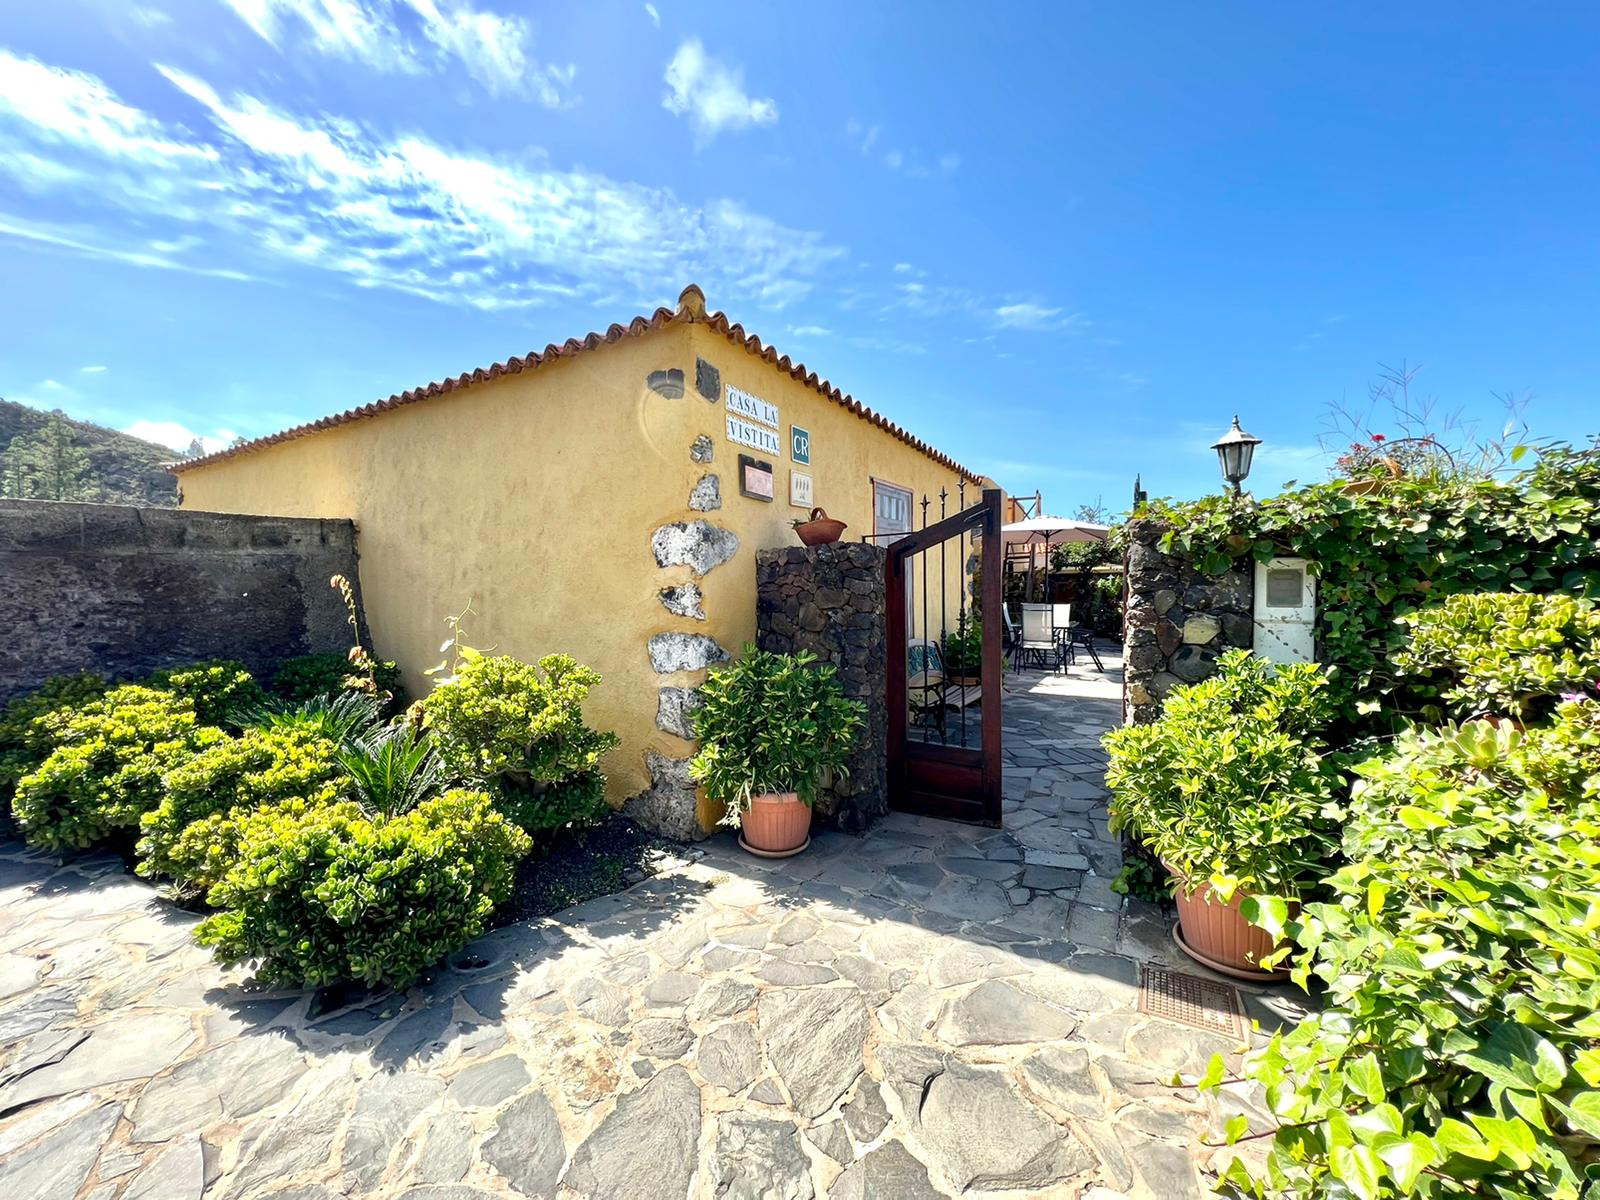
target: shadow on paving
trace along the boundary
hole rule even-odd
[[[0,1195],[77,1195],[126,1174],[128,1197],[370,1196],[467,1200],[523,1195],[919,1197],[978,1191],[1072,1196],[1095,1183],[1103,1196],[1201,1196],[1202,1135],[1258,1102],[1242,1090],[1219,1104],[1167,1085],[1174,1071],[1198,1075],[1213,1049],[1234,1054],[1238,1044],[1137,1012],[1139,961],[1176,962],[1162,917],[1109,891],[1119,855],[1105,828],[1099,733],[1121,717],[1114,676],[1008,675],[1004,830],[892,815],[862,838],[820,831],[806,854],[779,862],[746,856],[728,833],[680,851],[668,871],[620,893],[486,933],[406,993],[267,991],[188,941],[196,917],[172,908],[104,857],[57,864],[14,847],[0,850],[0,1111]],[[1265,993],[1246,999],[1265,1018],[1280,1001]]]

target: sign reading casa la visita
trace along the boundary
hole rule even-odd
[[[726,385],[726,407],[729,412],[777,429],[780,423],[779,409],[769,402],[730,385]]]
[[[726,417],[726,435],[728,440],[737,444],[747,446],[778,458],[782,456],[782,446],[780,437],[776,430],[761,426],[729,413]]]

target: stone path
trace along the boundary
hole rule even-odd
[[[1166,1085],[1175,1070],[1195,1074],[1227,1040],[1137,1013],[1138,962],[1173,954],[1156,912],[1124,905],[1108,886],[1119,856],[1105,829],[1098,735],[1118,717],[1115,681],[1076,668],[1068,677],[1027,673],[1012,680],[1006,711],[1006,831],[894,816],[864,839],[821,834],[804,856],[774,864],[752,859],[721,836],[630,891],[483,937],[406,997],[257,991],[187,941],[192,922],[104,857],[57,863],[13,844],[0,847],[0,1197],[148,1200],[270,1196],[298,1200],[353,1196],[456,1200],[509,1196],[863,1198],[971,1196],[1202,1196],[1196,1165],[1210,1153],[1202,1144],[1247,1097],[1218,1103]],[[1270,1020],[1282,997],[1249,995],[1252,1014]]]

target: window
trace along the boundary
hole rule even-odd
[[[912,494],[909,490],[887,482],[874,479],[874,534],[879,536],[874,539],[881,544],[891,539],[880,535],[906,534],[912,531]]]

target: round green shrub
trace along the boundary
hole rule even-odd
[[[235,729],[242,726],[244,712],[265,702],[265,692],[246,668],[240,663],[226,660],[214,660],[155,672],[145,682],[148,687],[166,691],[189,701],[200,724]]]
[[[81,849],[100,843],[112,835],[136,830],[142,815],[157,806],[165,794],[162,776],[197,752],[226,738],[220,730],[200,725],[189,701],[168,692],[132,685],[111,689],[103,698],[77,709],[62,709],[42,719],[56,747],[42,764],[20,780],[12,809],[29,844],[50,850]]]
[[[101,676],[87,673],[51,678],[34,691],[11,701],[0,712],[0,820],[9,819],[11,801],[19,780],[42,763],[54,747],[53,738],[41,718],[60,709],[77,707],[102,697],[110,685]]]
[[[533,665],[507,656],[484,655],[462,647],[456,672],[417,705],[445,764],[461,776],[491,789],[509,814],[531,832],[591,821],[603,813],[604,776],[599,767],[603,756],[620,742],[616,735],[591,729],[583,721],[582,705],[602,677],[565,654],[546,656]]]
[[[340,773],[336,744],[305,729],[247,729],[239,738],[227,738],[179,764],[165,775],[165,798],[141,818],[138,873],[150,877],[166,875],[184,882],[204,883],[193,876],[194,869],[210,860],[204,829],[194,827],[202,819],[294,797],[327,804],[337,796]]]
[[[256,810],[238,819],[235,836],[246,851],[210,890],[208,901],[220,910],[199,925],[195,938],[227,965],[254,961],[263,982],[316,987],[347,980],[402,990],[412,985],[425,968],[482,932],[487,915],[510,894],[517,862],[529,851],[531,839],[502,816],[485,793],[457,790],[424,802],[404,815],[388,820],[368,818],[353,802],[317,807],[279,805]]]

